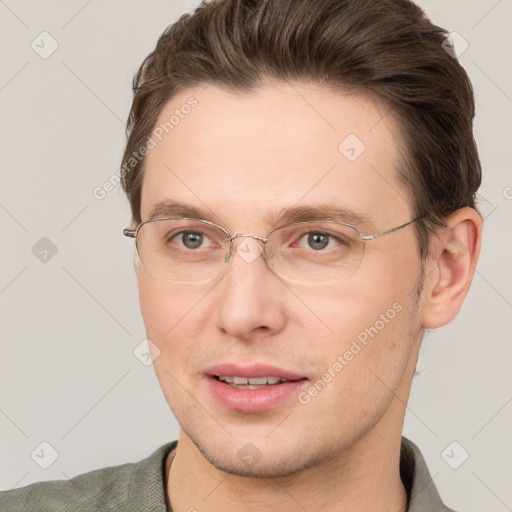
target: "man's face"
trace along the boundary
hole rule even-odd
[[[392,431],[399,432],[422,333],[417,318],[417,286],[422,272],[412,225],[396,232],[366,243],[358,271],[342,281],[302,284],[284,281],[269,269],[262,255],[253,261],[234,252],[228,272],[207,284],[175,284],[153,278],[140,264],[137,269],[141,309],[148,336],[161,352],[153,363],[163,392],[182,429],[182,437],[191,440],[213,465],[225,471],[254,476],[277,476],[295,472],[349,451],[365,434],[375,442]],[[319,87],[273,83],[252,94],[233,94],[212,86],[184,90],[165,106],[156,125],[164,123],[193,96],[198,104],[148,153],[142,193],[142,219],[146,221],[155,203],[170,200],[203,210],[203,218],[225,227],[232,233],[250,233],[264,237],[275,226],[267,221],[291,207],[333,205],[367,217],[362,235],[371,235],[410,221],[412,213],[410,196],[397,179],[397,133],[390,115],[375,101],[359,94],[344,94]],[[262,389],[240,389],[218,380],[219,372],[229,376],[276,376],[295,381],[274,384]],[[237,238],[234,247],[250,239]]]

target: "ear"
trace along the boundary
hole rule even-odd
[[[480,251],[483,225],[483,220],[479,213],[472,208],[464,207],[453,213],[447,220],[447,228],[443,228],[436,239],[432,240],[431,255],[425,267],[428,276],[425,282],[423,296],[422,321],[422,328],[431,329],[443,326],[451,321],[456,317],[469,290],[474,274],[476,265]]]

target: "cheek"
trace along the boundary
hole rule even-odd
[[[410,337],[411,303],[395,298],[391,291],[370,294],[347,290],[330,294],[328,299],[319,295],[316,301],[317,313],[334,332],[314,340],[316,374],[305,398],[314,404],[311,410],[320,418],[331,418],[333,429],[342,426],[357,429],[366,422],[376,421],[389,406],[405,375],[414,344]]]
[[[148,337],[161,348],[160,343],[170,326],[170,319],[166,312],[172,310],[173,302],[172,297],[170,293],[166,293],[165,286],[157,284],[152,278],[145,276],[143,271],[140,271],[138,278],[139,300],[141,312]]]
[[[345,368],[350,369],[351,379],[357,372],[359,378],[370,369],[380,376],[394,380],[406,363],[413,341],[410,336],[415,332],[411,325],[415,303],[415,292],[420,269],[411,267],[409,271],[404,271],[404,267],[395,268],[390,264],[386,270],[362,273],[357,281],[343,282],[318,290],[310,289],[307,293],[307,302],[325,326],[324,336],[319,336],[315,342],[315,349],[318,359],[318,369],[323,372],[337,362],[336,369],[341,370],[340,364]],[[373,381],[374,377],[371,373],[365,377]],[[370,276],[381,276],[378,281]]]
[[[159,362],[169,364],[172,354],[174,362],[182,359],[187,351],[193,350],[193,341],[198,338],[197,334],[202,328],[201,320],[205,318],[201,303],[198,299],[198,293],[189,287],[183,287],[155,280],[143,271],[139,271],[138,276],[139,302],[147,336],[160,350]]]
[[[188,400],[188,395],[182,391],[184,387],[192,392],[195,382],[190,378],[195,367],[198,349],[196,340],[200,339],[199,333],[202,328],[201,320],[207,317],[202,310],[202,304],[198,299],[198,294],[189,288],[157,281],[143,272],[138,273],[139,301],[147,337],[157,347],[158,355],[153,361],[153,367],[167,402],[173,411],[186,407],[190,409],[191,405]]]

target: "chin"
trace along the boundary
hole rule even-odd
[[[307,442],[299,442],[296,447],[289,438],[287,443],[280,439],[276,445],[262,439],[261,442],[241,441],[235,441],[235,438],[231,438],[223,443],[212,446],[213,439],[201,439],[196,436],[186,434],[206,460],[217,469],[228,474],[244,477],[259,478],[279,478],[299,473],[331,458],[333,452],[332,447],[312,446]]]

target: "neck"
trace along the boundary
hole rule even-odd
[[[365,512],[374,511],[378,503],[378,509],[396,512],[405,512],[407,508],[407,494],[401,481],[399,472],[401,435],[383,439],[372,431],[357,442],[348,452],[344,452],[323,463],[299,473],[275,479],[251,478],[228,474],[212,466],[199,451],[185,433],[181,432],[176,452],[169,459],[174,456],[170,469],[168,482],[169,508],[174,512],[201,510],[230,512],[240,510],[240,503],[244,502],[244,508],[256,511],[267,511],[279,507],[280,512],[320,509],[324,512]]]

